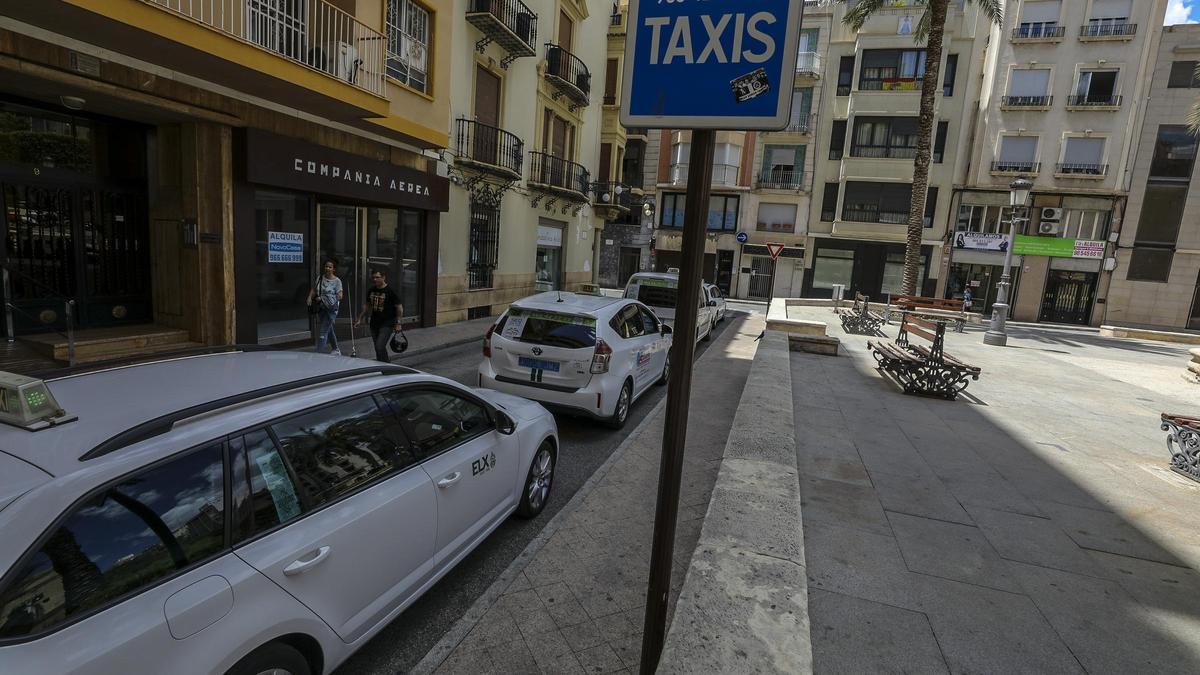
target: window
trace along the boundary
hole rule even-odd
[[[1170,271],[1174,253],[1174,249],[1148,248],[1134,248],[1131,254],[1127,276],[1127,281],[1143,281],[1165,283],[1169,281]]]
[[[1011,207],[1005,207],[974,205],[961,205],[955,227],[955,231],[1008,234],[1011,220]]]
[[[733,231],[737,229],[739,201],[739,197],[735,195],[711,195],[708,216],[707,229]],[[685,195],[681,193],[664,193],[660,214],[660,226],[666,228],[682,228],[684,221]]]
[[[499,209],[473,200],[470,207],[470,223],[468,264],[467,268],[469,289],[491,288],[493,284],[493,274],[498,262],[499,228]]]
[[[421,460],[467,441],[492,429],[492,423],[487,411],[482,405],[450,393],[434,390],[388,392],[385,396],[400,419],[401,425]]]
[[[854,250],[848,250],[823,248],[817,250],[814,262],[812,284],[813,288],[831,289],[834,284],[842,284],[848,287],[851,283],[854,263]]]
[[[270,435],[264,430],[258,430],[231,440],[232,471],[234,490],[234,540],[242,540],[258,532],[262,532],[298,517],[302,510],[300,498],[282,456]]]
[[[757,230],[769,232],[788,233],[794,233],[797,210],[797,206],[793,204],[759,203]]]
[[[881,293],[886,295],[903,293],[904,253],[888,253],[885,260],[883,276],[881,284]],[[920,292],[924,285],[926,269],[926,256],[921,255],[918,270],[916,289]]]
[[[1197,152],[1197,138],[1191,134],[1186,126],[1178,125],[1163,125],[1159,127],[1150,173],[1151,179],[1177,179],[1188,180],[1192,177],[1193,167]]]
[[[802,183],[806,146],[793,146],[767,145],[764,149],[762,165],[759,178],[759,186],[786,189],[798,189]]]
[[[1049,92],[1051,69],[1031,69],[1020,68],[1010,71],[1008,94],[1003,101],[1003,105],[1014,106],[1041,106],[1050,105]]]
[[[836,96],[849,96],[852,88],[855,63],[855,56],[844,56],[840,58]]]
[[[847,129],[847,120],[834,120],[831,132],[829,158],[831,160],[841,160],[843,156],[845,140]]]
[[[593,348],[596,342],[596,323],[594,319],[567,314],[540,312],[535,316],[520,308],[510,308],[497,325],[496,332],[508,339],[534,344],[539,344],[570,349]],[[505,328],[510,320],[521,321],[521,326],[514,325],[511,331],[505,332]]]
[[[1150,245],[1173,247],[1176,243],[1183,216],[1188,193],[1188,186],[1184,184],[1170,183],[1151,183],[1147,184],[1136,233],[1135,244],[1139,246]]]
[[[617,95],[618,59],[609,58],[606,63],[605,82],[604,96],[603,105],[616,105]]]
[[[842,220],[857,222],[895,224],[908,224],[911,201],[911,184],[866,182],[850,181],[847,185],[842,212]],[[924,227],[931,227],[933,214],[936,208],[937,188],[931,187],[927,194],[924,222]]]
[[[958,58],[958,54],[951,54],[947,56],[943,82],[943,95],[946,97],[952,97],[953,95],[957,72]]]
[[[737,185],[741,161],[742,146],[728,143],[716,143],[714,149],[713,169],[712,182],[719,185]]]
[[[309,508],[320,506],[407,465],[408,461],[396,444],[394,430],[390,430],[391,417],[382,412],[372,397],[361,397],[309,412],[274,424],[272,428],[284,454],[295,473],[297,483]]]
[[[1132,0],[1092,0],[1091,17],[1088,22],[1086,35],[1104,35],[1121,34],[1110,32],[1117,27],[1128,24]]]
[[[643,307],[640,311],[645,334],[650,335],[661,333],[661,324],[653,312]]]
[[[1109,221],[1112,213],[1108,211],[1071,209],[1066,211],[1060,227],[1060,237],[1070,239],[1101,240],[1107,237]]]
[[[827,182],[824,188],[822,203],[821,220],[825,222],[831,222],[835,220],[840,186],[840,182]]]
[[[788,130],[808,133],[815,130],[810,128],[810,120],[812,101],[812,87],[806,87],[793,90],[791,114]]]
[[[939,164],[943,162],[945,153],[945,149],[948,133],[948,121],[941,121],[937,123],[936,132],[932,154],[932,161]]]
[[[405,85],[424,93],[429,93],[428,70],[428,52],[430,41],[430,12],[413,0],[387,0],[386,7],[385,27],[387,40],[386,59],[386,74]]]
[[[1089,70],[1080,72],[1076,95],[1068,102],[1072,105],[1119,105],[1119,99],[1116,94],[1118,70]]]
[[[1061,0],[1041,0],[1022,2],[1020,21],[1015,37],[1023,38],[1055,37],[1057,33],[1061,4]]]
[[[223,444],[217,443],[174,458],[87,498],[62,521],[0,594],[0,639],[39,634],[97,609],[206,560],[225,549]]]
[[[1176,61],[1172,63],[1169,77],[1168,88],[1200,88],[1200,78],[1197,77],[1197,67],[1200,63],[1196,61]]]
[[[917,118],[903,117],[856,117],[851,152],[851,157],[902,159],[915,159],[919,131]]]
[[[1066,141],[1062,164],[1060,168],[1060,173],[1073,173],[1102,175],[1107,171],[1103,163],[1105,147],[1105,139],[1101,138],[1079,137],[1068,137]]]
[[[646,327],[637,305],[631,304],[622,308],[610,321],[610,326],[622,339],[629,339],[646,335]]]
[[[863,59],[858,88],[863,91],[880,90],[894,91],[909,90],[917,90],[921,88],[921,79],[925,73],[926,50],[908,49],[910,50],[864,50]]]
[[[1001,136],[998,160],[992,167],[993,171],[1012,172],[1031,172],[1035,170],[1038,142],[1038,136]]]
[[[923,222],[923,227],[928,228],[932,227],[936,211],[938,196],[938,187],[929,187],[927,191],[927,196],[924,213]]]

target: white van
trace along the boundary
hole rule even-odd
[[[660,273],[654,272],[643,272],[632,275],[627,284],[624,295],[628,299],[634,299],[651,308],[662,321],[674,328],[678,292],[679,274],[675,272]],[[700,289],[697,309],[698,313],[696,335],[696,341],[710,339],[714,320],[715,307],[706,298],[703,288]]]

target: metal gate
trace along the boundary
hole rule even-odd
[[[1040,320],[1046,322],[1087,325],[1089,322],[1098,274],[1094,273],[1052,270],[1048,278],[1044,294]]]
[[[755,299],[763,299],[768,300],[772,298],[773,279],[775,271],[775,261],[770,258],[756,256],[751,258],[751,266],[752,272],[750,280],[749,297]]]

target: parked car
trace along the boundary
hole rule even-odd
[[[664,322],[674,327],[678,292],[679,274],[674,272],[661,273],[651,272],[642,272],[631,275],[623,296],[628,299],[635,299],[646,305]],[[715,313],[702,290],[699,297],[697,310],[698,314],[695,341],[709,340],[715,322],[713,318]]]
[[[655,383],[666,384],[670,369],[671,330],[644,304],[619,298],[555,292],[539,294],[517,301],[486,331],[478,385],[532,399],[561,410],[605,420],[611,427],[620,428],[626,423],[631,405]]]
[[[157,361],[45,381],[0,374],[0,389],[8,405],[0,415],[0,615],[0,669],[7,673],[324,673],[332,670],[439,580],[512,513],[528,517],[542,511],[550,492],[560,448],[555,420],[540,405],[498,392],[480,391],[403,367],[310,353],[238,351]]]
[[[705,283],[704,288],[708,305],[713,309],[713,327],[715,330],[715,325],[725,319],[727,311],[726,299],[718,286],[711,284]]]

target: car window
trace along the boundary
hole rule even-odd
[[[592,317],[553,312],[537,311],[513,307],[506,314],[498,324],[495,333],[504,338],[528,343],[573,349],[593,348],[596,343],[596,320]]]
[[[301,501],[294,482],[274,441],[266,431],[260,429],[231,440],[233,503],[235,518],[235,539],[243,539],[255,533],[265,531],[298,517],[302,511]]]
[[[85,500],[54,530],[42,546],[0,594],[0,638],[12,638],[39,633],[160,580],[224,550],[224,495],[223,444],[215,443],[142,472]]]
[[[660,323],[655,315],[648,308],[639,308],[640,317],[644,327],[645,334],[658,334],[661,330]]]
[[[419,459],[427,458],[455,446],[491,429],[492,423],[486,409],[474,401],[441,390],[399,390],[385,393],[384,397],[390,402]]]
[[[286,419],[271,426],[284,454],[294,473],[300,492],[308,500],[305,506],[315,508],[378,478],[405,467],[407,455],[389,437],[385,430],[394,418],[384,413],[372,397],[367,395]],[[286,493],[271,492],[273,461],[269,453],[262,455],[265,463],[259,467],[263,474],[263,483],[273,500],[278,497],[286,499]],[[251,477],[257,461],[251,458]]]
[[[637,300],[652,307],[672,308],[676,306],[678,291],[674,282],[670,282],[658,280],[642,280],[638,288]]]
[[[645,334],[645,328],[639,314],[638,306],[633,303],[622,308],[613,318],[610,322],[610,325],[619,336],[623,338],[628,339],[641,336]]]

